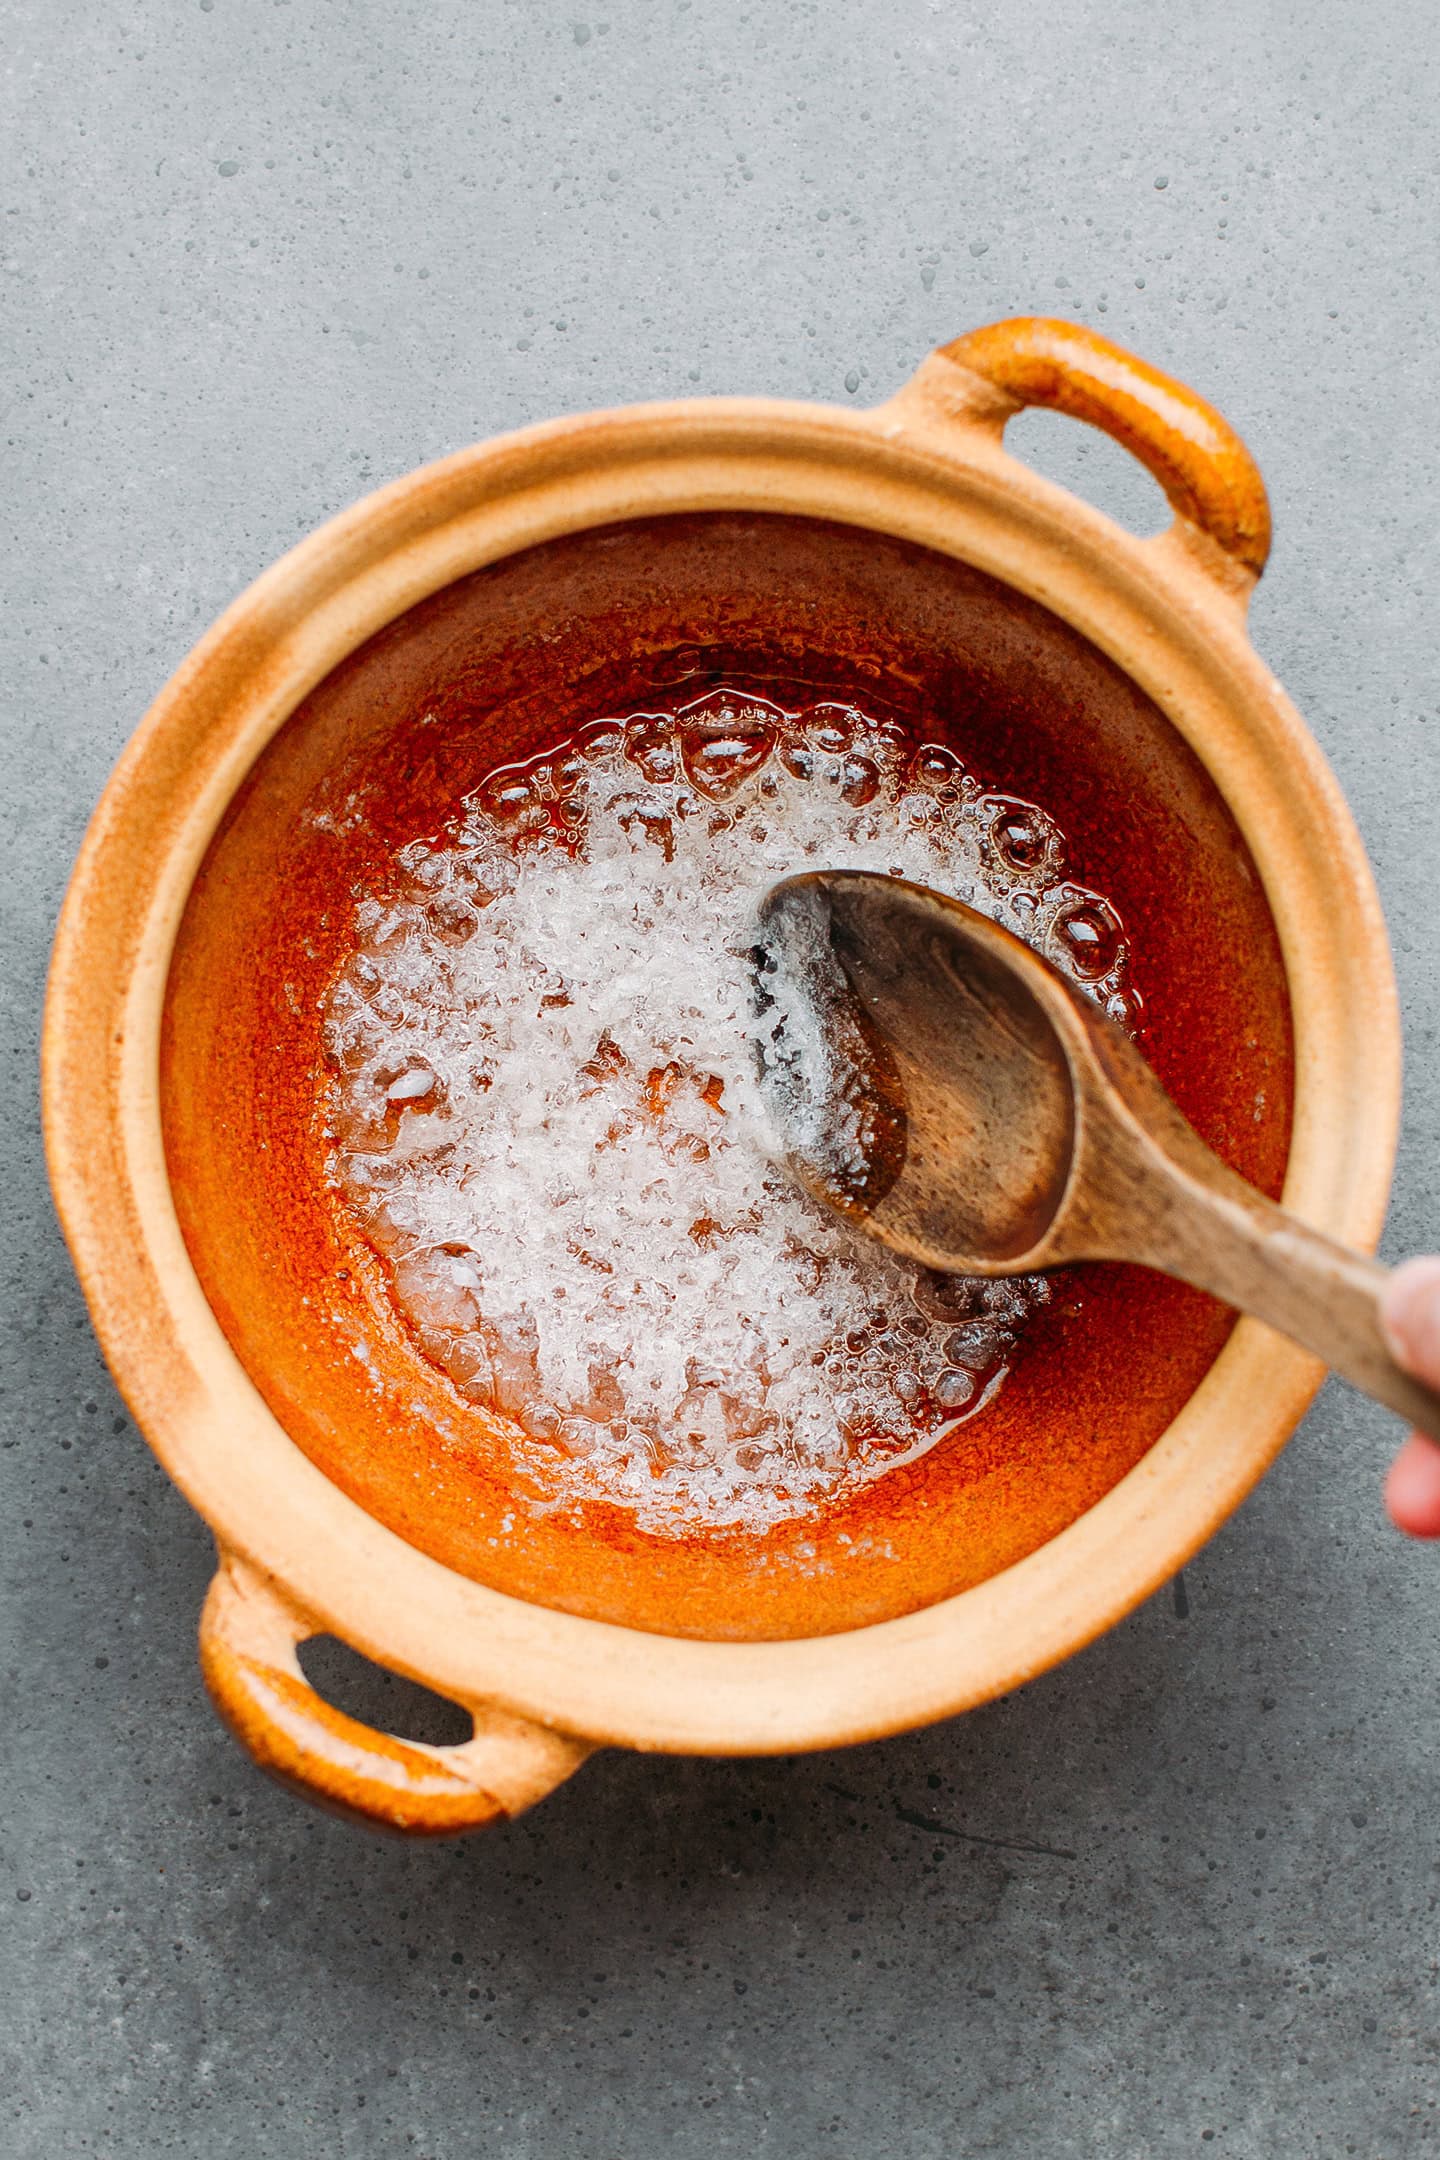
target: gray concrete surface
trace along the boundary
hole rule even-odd
[[[1062,1671],[967,1721],[845,1755],[754,1764],[604,1758],[508,1834],[425,1850],[368,1842],[265,1785],[214,1726],[193,1663],[208,1539],[154,1465],[105,1376],[48,1206],[33,1104],[36,1028],[51,922],[88,810],[143,706],[219,607],[293,539],[366,488],[473,437],[560,410],[698,389],[877,399],[959,327],[1020,310],[1074,311],[1207,389],[1250,438],[1272,483],[1279,537],[1255,632],[1335,761],[1378,865],[1407,1003],[1410,1091],[1390,1247],[1440,1240],[1436,858],[1440,832],[1440,705],[1435,656],[1436,21],[1413,0],[1219,0],[1204,9],[1066,0],[1047,10],[902,0],[573,0],[570,10],[494,0],[3,0],[0,245],[4,298],[3,983],[11,1080],[4,1130],[4,1806],[0,1816],[0,2150],[11,2160],[160,2154],[622,2160],[654,2155],[1136,2156],[1430,2153],[1436,2132],[1440,1555],[1401,1547],[1377,1511],[1387,1421],[1330,1390],[1271,1479],[1171,1590]],[[1150,516],[1150,485],[1082,431],[1030,419],[1018,440],[1123,516]]]

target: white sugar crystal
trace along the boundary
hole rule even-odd
[[[897,730],[837,704],[792,714],[748,694],[718,692],[681,712],[598,723],[575,745],[486,781],[440,845],[406,848],[392,889],[358,901],[353,954],[330,990],[326,1027],[336,1183],[393,1269],[397,1299],[422,1348],[465,1396],[515,1420],[533,1477],[555,1506],[598,1495],[630,1507],[652,1531],[758,1530],[811,1509],[926,1448],[990,1397],[1044,1283],[965,1284],[922,1278],[810,1200],[779,1167],[755,1068],[754,913],[771,883],[806,866],[890,870],[968,899],[1070,967],[1103,942],[1108,972],[1085,987],[1122,1012],[1125,949],[1107,902],[1061,881],[1060,839],[1044,813],[983,793],[946,751],[912,752]],[[1082,906],[1084,938],[1065,934]]]
[[[394,1081],[386,1091],[387,1100],[392,1103],[413,1100],[429,1095],[434,1085],[434,1076],[427,1067],[417,1066]]]

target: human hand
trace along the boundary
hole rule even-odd
[[[1381,1296],[1381,1327],[1392,1355],[1408,1372],[1434,1387],[1440,1387],[1440,1257],[1427,1256],[1408,1260],[1395,1270]],[[1384,1488],[1386,1508],[1397,1527],[1414,1537],[1440,1539],[1440,1445],[1419,1433],[1410,1433],[1390,1468]]]

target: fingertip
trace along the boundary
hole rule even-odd
[[[1440,1446],[1414,1432],[1406,1440],[1392,1464],[1385,1483],[1384,1494],[1386,1508],[1396,1527],[1410,1536],[1422,1539],[1440,1539]]]
[[[1381,1327],[1393,1356],[1409,1370],[1440,1379],[1440,1256],[1427,1255],[1409,1259],[1395,1268],[1382,1289],[1379,1308]]]

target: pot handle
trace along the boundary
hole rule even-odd
[[[445,1835],[476,1829],[520,1813],[568,1777],[591,1752],[587,1744],[486,1705],[466,1704],[475,1720],[475,1736],[461,1746],[440,1747],[400,1740],[372,1729],[332,1707],[307,1683],[296,1656],[298,1645],[320,1630],[270,1581],[233,1553],[222,1553],[200,1623],[200,1662],[205,1683],[220,1717],[258,1765],[283,1784],[324,1808],[371,1827],[419,1835]]]
[[[1271,523],[1267,494],[1258,467],[1242,440],[1221,415],[1194,391],[1079,323],[1042,317],[1018,317],[982,327],[939,349],[944,357],[982,379],[998,397],[1000,425],[1025,407],[1044,406],[1095,425],[1133,453],[1151,471],[1179,519],[1205,534],[1252,579],[1261,574],[1270,549]]]

